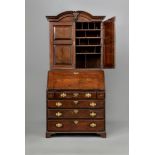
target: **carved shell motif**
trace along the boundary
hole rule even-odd
[[[74,22],[76,22],[78,18],[79,12],[73,12]]]

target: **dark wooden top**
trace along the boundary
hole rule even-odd
[[[63,89],[72,90],[76,89],[83,90],[95,90],[93,89],[99,90],[103,90],[105,89],[104,76],[104,71],[100,70],[64,70],[53,70],[48,72],[48,76],[47,89]]]
[[[55,16],[46,16],[46,17],[49,22],[64,21],[72,20],[72,19],[77,21],[78,20],[82,20],[84,19],[90,21],[88,20],[101,21],[106,17],[104,16],[94,16],[91,14],[87,12],[83,11],[65,11]]]

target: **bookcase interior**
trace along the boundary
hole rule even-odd
[[[76,68],[100,68],[101,64],[101,22],[77,22],[76,25]]]

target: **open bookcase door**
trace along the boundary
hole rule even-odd
[[[115,17],[112,18],[107,20],[103,22],[103,45],[104,43],[103,50],[103,68],[114,68],[115,66]]]

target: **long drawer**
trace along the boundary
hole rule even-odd
[[[84,109],[65,109],[65,110],[63,109],[59,110],[61,109],[57,109],[53,110],[48,110],[48,118],[91,118],[89,119],[96,118],[104,118],[104,113],[103,109],[88,110]]]
[[[86,132],[93,131],[95,132],[99,131],[103,131],[105,130],[104,121],[103,119],[97,120],[98,119],[93,120],[89,120],[75,119],[70,119],[66,120],[68,119],[62,120],[63,119],[59,120],[58,119],[56,120],[48,120],[47,123],[47,127],[48,131],[52,131],[56,132],[58,131],[63,132],[64,130],[64,132],[68,131],[70,132],[75,131],[73,132],[78,131],[76,132],[81,131],[88,131]]]
[[[105,95],[104,96],[104,91],[99,92],[93,91],[48,91],[47,95],[48,99],[94,99],[98,98],[99,99],[103,99]]]
[[[104,106],[104,100],[48,100],[47,103],[48,108],[61,108],[59,109],[64,108],[103,108]]]

